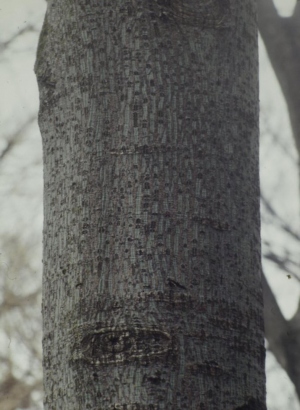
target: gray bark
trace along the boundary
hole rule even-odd
[[[120,409],[189,409],[200,410],[265,409],[264,343],[263,334],[259,227],[257,37],[255,1],[173,1],[129,0],[49,1],[35,66],[40,92],[39,122],[43,139],[45,194],[43,303],[44,337],[45,410]]]

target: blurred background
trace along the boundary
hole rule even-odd
[[[43,218],[42,191],[42,154],[41,139],[37,123],[37,114],[39,102],[37,86],[33,69],[38,38],[46,8],[45,0],[1,0],[0,7],[0,228],[0,410],[42,410],[41,292],[42,256],[42,222]],[[286,323],[293,318],[298,308],[300,286],[299,257],[300,226],[299,175],[299,153],[295,136],[295,129],[291,129],[287,104],[287,95],[283,96],[272,66],[269,60],[263,40],[259,38],[260,56],[261,148],[260,156],[263,269]],[[290,376],[280,365],[266,342],[267,352],[267,394],[269,410],[300,410],[300,401]],[[289,26],[294,10],[296,0],[263,0],[276,5],[276,19]],[[295,47],[295,59],[300,59],[300,35],[290,30],[289,42]],[[300,89],[300,69],[297,83],[294,78],[294,87]],[[300,16],[296,16],[300,28]],[[300,343],[295,347],[300,351]]]

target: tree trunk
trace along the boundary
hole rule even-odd
[[[256,1],[225,1],[101,0],[48,0],[48,7],[40,40],[35,68],[40,90],[39,122],[43,139],[45,195],[43,303],[44,333],[45,410],[126,409],[189,409],[200,410],[265,409],[264,349],[260,263],[258,161],[258,107]]]

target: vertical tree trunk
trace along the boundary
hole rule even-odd
[[[256,2],[252,0],[235,1],[91,0],[48,0],[48,7],[38,49],[36,69],[40,91],[40,108],[39,121],[43,139],[45,191],[43,308],[44,330],[45,410],[126,409],[189,409],[200,410],[265,409],[264,351],[260,264],[258,161],[258,119]]]

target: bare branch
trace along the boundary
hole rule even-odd
[[[284,347],[282,343],[282,336],[287,330],[287,324],[285,319],[281,312],[281,311],[274,295],[263,273],[262,279],[264,302],[264,310],[265,332],[265,336],[267,339],[269,344],[269,348],[272,352],[281,366],[284,368],[287,366]]]
[[[0,152],[0,164],[1,166],[3,160],[4,160],[14,147],[20,140],[26,131],[32,124],[32,123],[36,121],[36,115],[29,117],[25,122],[25,123],[20,126],[17,131],[16,131],[11,135],[4,137],[6,140],[7,144],[5,148]]]
[[[261,200],[266,209],[277,221],[282,229],[291,236],[298,241],[300,241],[300,234],[296,232],[286,223],[282,217],[280,217],[274,208],[271,204],[265,197],[261,192]]]
[[[2,52],[7,48],[17,39],[21,36],[27,33],[34,32],[34,33],[38,33],[39,31],[37,28],[32,25],[29,25],[21,29],[6,41],[0,43],[0,52]]]
[[[300,31],[300,17],[299,2],[296,7],[293,16],[286,18],[278,16],[273,0],[258,0],[259,30],[264,42],[270,60],[286,100],[288,108],[293,134],[298,151],[300,153],[300,119],[299,115],[300,107],[300,94],[299,87],[294,87],[299,77],[300,67],[300,59],[298,58],[300,51],[299,35]]]
[[[300,279],[297,274],[292,269],[288,267],[288,264],[292,264],[298,268],[298,273],[299,271],[299,264],[287,258],[281,258],[273,252],[268,252],[270,253],[265,253],[263,256],[277,265],[280,269],[284,271],[300,282]]]

